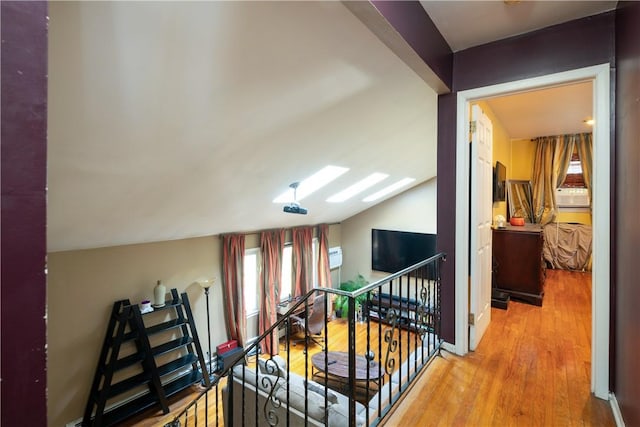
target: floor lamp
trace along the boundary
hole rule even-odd
[[[206,298],[207,327],[208,347],[208,374],[211,380],[213,377],[212,369],[212,365],[211,361],[212,359],[211,346],[211,341],[210,318],[209,293],[209,290],[214,282],[214,278],[208,279],[198,282],[200,286],[204,289]],[[203,382],[204,385],[204,379]]]

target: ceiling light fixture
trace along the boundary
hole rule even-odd
[[[589,119],[585,119],[583,122],[587,125],[589,126],[593,126],[595,122],[595,120],[590,118]]]
[[[342,202],[350,198],[383,180],[389,176],[387,174],[379,173],[373,173],[362,180],[354,184],[342,191],[330,197],[325,201],[332,203]]]
[[[371,202],[379,199],[391,193],[396,190],[409,184],[416,180],[413,178],[405,178],[393,184],[388,186],[377,192],[363,199],[363,202]]]
[[[347,168],[329,165],[299,183],[297,187],[297,200],[294,196],[296,189],[290,186],[290,189],[281,194],[273,200],[273,203],[289,203],[293,201],[298,202],[329,183],[348,171],[349,169]]]

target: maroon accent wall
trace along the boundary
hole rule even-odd
[[[614,63],[614,39],[615,11],[605,13],[549,27],[522,35],[501,40],[454,53],[453,90],[458,91],[543,75],[605,63]]]
[[[422,59],[438,76],[448,88],[452,88],[452,66],[453,54],[448,44],[422,6],[416,1],[390,1],[372,0],[371,2],[376,8]]]
[[[455,250],[455,241],[456,157],[455,153],[456,135],[456,101],[450,100],[459,91],[528,78],[609,62],[613,64],[615,53],[614,39],[615,23],[615,11],[577,20],[454,53],[453,68],[453,95],[440,95],[438,106],[438,171],[437,186],[438,208],[438,247],[448,253],[445,274],[443,278],[443,323],[445,332],[449,332],[455,323],[454,298],[455,282],[453,273],[456,261],[452,256]],[[453,343],[455,336],[443,332],[443,339]]]
[[[638,261],[638,251],[640,247],[640,224],[637,219],[640,208],[640,193],[637,187],[640,179],[640,2],[619,2],[616,14],[616,82],[616,182],[630,184],[617,187],[615,222],[616,226],[616,250],[617,258],[613,267],[616,271],[615,318],[615,387],[614,391],[626,425],[631,426],[640,426],[640,324],[638,316],[638,306],[640,306],[640,265]]]
[[[441,273],[443,282],[442,291],[442,314],[443,320],[442,335],[446,342],[455,343],[455,338],[455,242],[456,235],[455,222],[456,211],[455,198],[456,174],[455,167],[451,168],[451,160],[455,164],[456,155],[455,132],[457,94],[447,94],[438,96],[438,133],[437,142],[438,146],[437,155],[437,244],[438,251],[448,254]],[[440,128],[440,121],[455,125]]]
[[[13,2],[1,1],[2,62],[1,67],[1,141],[1,227],[1,367],[1,413],[0,424],[8,426],[47,426],[46,390],[46,335],[45,312],[46,288],[45,266],[46,258],[46,193],[47,71],[47,2]]]

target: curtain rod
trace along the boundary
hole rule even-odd
[[[220,233],[218,238],[222,238],[225,235],[236,235],[240,234],[245,236],[250,235],[259,234],[263,232],[268,231],[278,230],[281,228],[270,228],[254,231],[230,232],[224,233]],[[295,228],[306,227],[316,227],[320,225],[325,224],[329,226],[336,225],[340,225],[342,222],[334,222],[332,223],[320,223],[313,225],[303,225],[292,227],[283,227],[286,231],[291,230]]]
[[[531,142],[535,142],[536,139],[543,138],[549,138],[565,136],[569,136],[588,135],[592,135],[593,132],[583,132],[579,133],[574,133],[566,134],[554,135],[538,136],[530,139]]]

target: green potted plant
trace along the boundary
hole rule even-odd
[[[338,318],[348,318],[349,312],[349,299],[347,296],[339,295],[334,299],[334,309]],[[340,284],[339,289],[348,292],[352,292],[369,284],[369,282],[359,273],[356,278],[342,283]],[[356,309],[366,301],[366,295],[364,294],[356,297]]]

